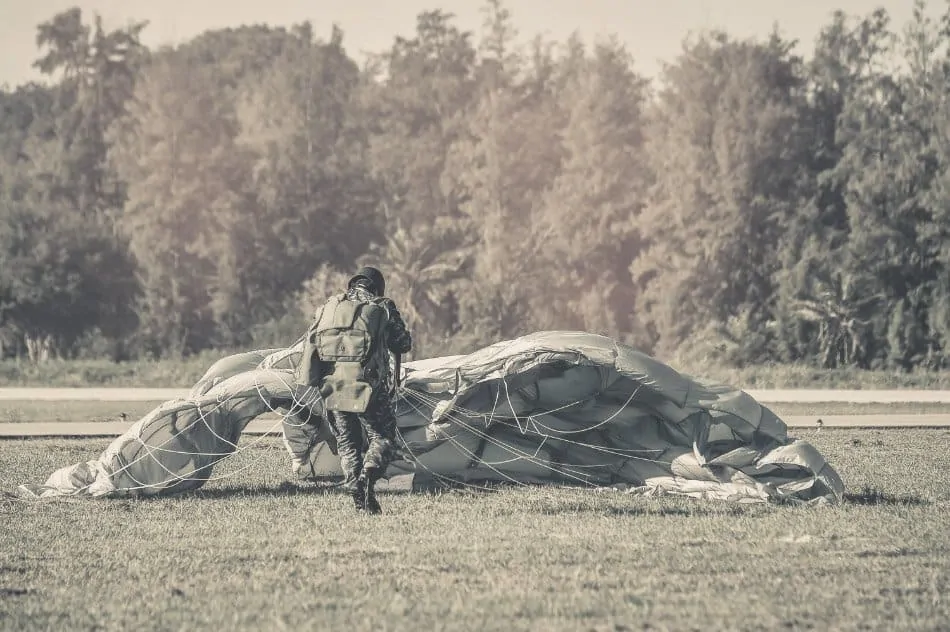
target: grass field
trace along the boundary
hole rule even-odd
[[[37,422],[73,422],[120,421],[124,414],[127,421],[135,421],[163,402],[158,401],[146,402],[57,401],[17,401],[0,401],[0,423]]]
[[[288,482],[288,460],[278,440],[265,440],[224,464],[214,473],[232,475],[192,495],[154,500],[72,500],[34,503],[0,499],[0,628],[6,630],[91,629],[608,630],[944,629],[950,618],[950,527],[946,518],[950,509],[950,430],[827,430],[804,433],[840,472],[848,487],[847,501],[836,507],[737,505],[672,498],[639,498],[612,491],[545,488],[510,488],[495,492],[463,490],[434,494],[383,494],[384,516],[356,516],[343,495]],[[106,440],[14,440],[0,442],[0,490],[25,482],[42,482],[54,468],[97,456]]]
[[[123,419],[130,422],[135,421],[159,405],[161,401],[143,402],[58,401],[0,401],[0,423],[116,421]],[[911,414],[937,414],[950,412],[950,405],[938,403],[842,403],[775,403],[767,406],[780,416],[805,415]]]

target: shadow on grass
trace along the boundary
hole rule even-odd
[[[275,486],[260,485],[245,487],[231,487],[204,489],[200,489],[176,495],[183,498],[210,499],[225,499],[259,497],[283,497],[341,495],[348,494],[349,490],[338,482],[298,483],[285,481]],[[410,490],[400,489],[388,489],[383,486],[378,492],[385,495],[408,494]]]
[[[927,552],[917,549],[901,547],[900,548],[889,550],[866,550],[858,552],[856,556],[860,558],[882,557],[883,558],[894,558],[920,556],[927,555]]]
[[[275,486],[260,485],[239,487],[225,487],[196,490],[179,494],[180,497],[188,497],[200,499],[224,499],[248,497],[281,497],[340,494],[344,492],[343,487],[329,483],[311,484],[298,484],[286,481]]]
[[[713,516],[736,517],[755,517],[763,515],[763,505],[758,507],[709,503],[691,500],[684,502],[678,502],[674,505],[660,504],[648,500],[622,505],[611,504],[607,506],[593,498],[591,501],[535,502],[529,503],[521,508],[523,512],[545,515],[553,515],[582,513],[614,517],[709,517]]]
[[[637,516],[659,516],[663,517],[672,516],[689,516],[710,515],[717,512],[710,511],[704,508],[695,507],[690,509],[679,507],[611,507],[599,512],[610,516],[624,517]]]
[[[870,486],[865,486],[859,493],[845,493],[844,500],[845,504],[868,505],[911,506],[922,506],[931,504],[931,502],[916,495],[896,495],[888,494]]]

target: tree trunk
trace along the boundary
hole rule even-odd
[[[29,361],[33,364],[45,363],[49,361],[53,350],[53,343],[52,336],[48,334],[43,334],[35,336],[30,334],[25,334],[24,339],[27,349]]]

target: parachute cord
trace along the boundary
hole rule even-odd
[[[475,485],[464,481],[460,481],[451,477],[446,476],[435,471],[420,460],[420,457],[414,454],[409,444],[401,430],[397,424],[396,432],[407,453],[408,451],[414,465],[421,468],[434,477],[451,485],[462,485],[468,488],[476,489],[482,491],[487,489],[483,486]],[[408,398],[404,398],[409,406],[423,417],[428,417],[428,415],[424,415]],[[413,391],[406,390],[406,395],[419,395]],[[524,484],[519,481],[513,481],[519,484]],[[507,476],[503,473],[499,472],[500,475]],[[450,441],[454,443],[450,437]]]
[[[136,463],[149,457],[171,477],[160,483],[142,484],[131,487],[123,487],[113,491],[117,493],[122,493],[164,487],[183,482],[200,481],[208,482],[223,480],[237,475],[256,465],[258,463],[251,463],[237,470],[222,475],[203,478],[198,478],[191,475],[183,475],[170,471],[153,453],[159,451],[184,455],[193,455],[198,453],[173,450],[157,450],[155,446],[149,446],[136,437],[145,450],[145,454],[126,464],[121,468],[110,474],[110,479],[119,474],[124,474],[135,480],[126,470]],[[225,453],[214,462],[197,469],[210,468],[219,464],[223,461],[255,447],[267,438],[267,434],[277,429],[281,422],[278,420],[274,425],[258,438],[247,444],[241,446],[233,452]],[[74,492],[78,493],[89,488],[91,484]]]
[[[594,430],[611,422],[631,404],[640,391],[641,385],[639,385],[627,399],[614,413],[598,423],[578,430],[565,430],[563,431],[551,428],[542,423],[538,424],[535,418],[537,414],[528,415],[536,425],[540,425],[544,429],[557,434],[577,434]],[[545,415],[553,414],[550,412],[539,413]]]
[[[501,389],[496,387],[495,392],[495,398],[492,409],[490,413],[485,420],[485,424],[486,430],[494,420],[494,415],[496,411],[500,397]]]
[[[220,436],[211,426],[207,419],[207,415],[216,412],[227,403],[231,402],[234,395],[223,399],[218,399],[210,411],[203,410],[195,400],[189,400],[194,403],[198,414],[196,419],[160,444],[153,446],[148,445],[137,435],[132,437],[144,448],[144,453],[108,474],[110,479],[123,474],[137,480],[128,473],[128,469],[149,457],[172,477],[160,483],[144,484],[112,490],[106,494],[122,493],[163,487],[180,482],[200,480],[207,482],[222,480],[236,475],[257,464],[252,463],[238,470],[219,476],[199,479],[191,476],[185,476],[172,472],[155,456],[154,452],[160,452],[190,456],[221,456],[218,460],[199,469],[217,465],[226,459],[253,448],[266,439],[267,435],[277,430],[284,419],[278,420],[257,439],[248,444],[240,446]],[[163,447],[180,436],[200,421],[203,421],[210,432],[217,438],[228,445],[233,446],[236,450],[220,453],[204,453],[169,449]],[[295,389],[291,388],[281,372],[270,368],[266,370],[277,374],[291,393],[293,402],[291,410],[299,404],[301,411],[307,406],[298,400]],[[276,412],[263,392],[259,376],[255,376],[254,386],[258,396],[266,405],[269,412]],[[94,482],[72,491],[68,496],[78,495],[92,487]]]
[[[596,396],[580,399],[558,407],[539,412],[528,414],[527,417],[535,427],[539,427],[556,434],[578,434],[590,431],[608,423],[614,419],[630,405],[638,394],[643,385],[639,383],[634,391],[615,413],[597,424],[576,430],[560,430],[552,428],[537,420],[538,415],[548,416],[587,402],[593,400]],[[460,413],[467,417],[486,417],[485,414],[461,406],[453,405],[451,411]],[[496,403],[488,417],[492,420],[496,418],[500,420],[516,420],[519,429],[525,434],[520,423],[520,420],[516,413],[512,416],[494,414],[497,404],[497,395]],[[508,401],[514,414],[514,407],[509,396]],[[500,388],[496,393],[500,395]]]
[[[502,378],[507,400],[514,417],[496,414],[501,391],[497,389],[491,412],[487,415],[462,407],[454,406],[445,414],[449,421],[491,444],[513,455],[512,459],[491,463],[479,458],[455,437],[446,438],[457,449],[467,454],[505,479],[518,485],[526,485],[495,467],[523,460],[591,487],[591,482],[572,468],[605,467],[598,465],[562,464],[559,469],[538,457],[548,438],[556,438],[560,441],[619,457],[669,465],[669,462],[628,455],[608,448],[543,433],[539,427],[557,434],[575,434],[590,431],[608,423],[618,416],[633,400],[640,391],[641,383],[620,409],[598,424],[580,430],[560,431],[537,421],[537,415],[549,415],[592,399],[578,400],[543,413],[530,414],[524,422],[518,415],[511,399],[507,381]],[[282,424],[300,428],[308,424],[305,420],[298,423],[290,419],[310,407],[304,400],[298,398],[298,393],[283,371],[262,366],[272,376],[276,376],[290,393],[292,402],[289,410],[257,439],[249,443],[241,445],[222,436],[216,431],[211,421],[211,415],[219,411],[225,404],[234,402],[234,396],[218,397],[213,408],[204,409],[196,399],[188,400],[193,404],[197,414],[195,419],[158,445],[147,445],[138,434],[132,437],[143,447],[142,454],[108,474],[110,481],[123,474],[136,481],[129,468],[144,460],[150,458],[171,477],[163,482],[112,489],[107,496],[169,486],[180,482],[201,481],[205,482],[218,481],[233,477],[256,465],[251,463],[235,471],[216,476],[198,478],[173,472],[156,457],[161,454],[219,457],[214,461],[194,471],[209,469],[260,444]],[[532,454],[506,444],[466,422],[462,416],[484,419],[486,430],[496,419],[503,422],[512,419],[522,435],[535,434],[543,439]],[[219,441],[233,449],[226,452],[198,452],[178,450],[164,447],[200,422]],[[406,401],[417,413],[423,414],[409,399],[414,398],[427,405],[443,402],[430,395],[414,391],[400,385],[397,398]],[[478,489],[483,487],[463,482],[436,472],[421,462],[408,446],[402,431],[397,427],[397,432],[414,462],[436,478]],[[252,386],[268,411],[277,412],[266,395],[260,375],[256,375]],[[75,490],[66,496],[78,495],[93,486],[94,482]]]
[[[514,417],[515,422],[523,435],[527,433],[527,428],[522,428],[521,424],[515,409],[514,405],[511,400],[507,380],[503,377],[501,381],[504,386],[507,401]]]
[[[458,418],[455,422],[460,425],[474,435],[531,463],[555,473],[571,478],[588,485],[592,485],[589,481],[581,476],[580,473],[573,473],[565,469],[559,469],[539,459],[532,457],[529,453],[521,451],[517,448],[503,443],[486,433],[481,431],[475,427],[470,425]],[[480,462],[485,463],[480,458]]]
[[[495,402],[491,412],[487,414],[480,412],[455,404],[451,405],[451,410],[469,418],[489,418],[489,420],[498,419],[505,420],[518,419],[513,407],[512,408],[513,415],[499,415],[495,414],[500,393],[500,389],[497,389]],[[575,406],[583,404],[593,399],[593,396],[586,398],[580,399],[539,414],[553,414]],[[419,392],[411,391],[414,393],[419,394]],[[511,404],[509,399],[509,405]]]
[[[178,431],[176,434],[172,435],[161,444],[157,446],[147,446],[141,438],[136,435],[130,438],[139,442],[143,447],[147,448],[144,454],[131,461],[126,463],[121,467],[109,473],[110,480],[120,474],[127,474],[127,469],[146,458],[151,456],[154,461],[154,456],[149,453],[149,448],[153,449],[160,448],[175,439],[199,421],[197,419]],[[123,488],[123,490],[133,491],[153,487],[159,487],[167,483],[167,480],[165,483],[146,485],[130,488]],[[78,495],[92,487],[94,482],[72,491],[69,495]],[[214,410],[216,410],[222,406],[220,400]],[[177,452],[183,454],[191,454],[178,451],[169,450],[169,452]],[[178,476],[173,473],[173,480]],[[133,476],[128,476],[134,480],[136,480]]]
[[[199,479],[180,475],[170,471],[157,459],[150,452],[157,449],[165,452],[186,455],[221,456],[217,461],[203,467],[211,467],[256,446],[283,423],[297,427],[303,426],[307,423],[293,424],[286,419],[295,412],[299,412],[307,408],[306,404],[297,398],[297,393],[282,372],[269,368],[267,370],[276,374],[291,394],[292,402],[289,413],[276,422],[257,439],[240,447],[217,434],[207,421],[204,411],[198,406],[199,415],[213,435],[227,444],[234,446],[235,450],[225,453],[200,453],[163,449],[159,446],[147,446],[139,437],[135,437],[146,449],[147,454],[138,458],[112,473],[111,476],[122,473],[129,467],[150,455],[161,468],[170,474],[172,478],[157,484],[149,484],[131,488],[124,488],[115,491],[131,491],[166,486],[171,481],[180,482],[202,480],[207,482],[222,480],[236,475],[257,464],[252,463],[238,470],[223,475]],[[259,398],[265,403],[269,412],[276,412],[264,395],[261,383],[257,377],[254,386]],[[232,401],[233,395],[223,400],[219,399],[216,406],[211,412],[215,412],[226,403]],[[166,443],[179,436],[194,424],[197,420],[168,439]],[[86,486],[74,493],[82,491],[90,486]]]
[[[501,476],[518,485],[523,485],[525,484],[498,470],[484,461],[473,452],[469,450],[466,446],[453,437],[446,437],[447,440],[454,446],[467,454],[470,458],[475,459],[484,464]],[[423,412],[411,402],[406,401],[412,409],[423,416]],[[417,458],[416,462],[425,467],[424,464],[420,463]],[[431,469],[426,468],[430,473],[434,473]],[[404,438],[402,443],[405,443]]]
[[[538,436],[551,438],[570,444],[588,448],[592,450],[625,459],[630,459],[664,465],[670,465],[671,462],[628,454],[628,452],[662,452],[665,450],[649,449],[638,450],[634,449],[627,450],[606,448],[602,446],[569,439],[561,437],[553,437],[542,433],[536,432]],[[460,418],[454,418],[450,416],[450,419],[460,425],[467,427],[469,426]],[[577,464],[568,464],[574,467],[597,467]],[[417,393],[412,394],[421,398],[421,394]],[[595,426],[603,425],[603,421]],[[612,416],[615,416],[621,411],[619,411]]]

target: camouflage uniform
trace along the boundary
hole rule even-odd
[[[375,483],[382,475],[395,456],[395,440],[396,422],[391,395],[393,378],[387,369],[381,374],[370,374],[365,377],[375,385],[370,405],[364,414],[352,412],[328,410],[327,415],[330,427],[337,440],[338,453],[347,484],[352,486],[354,500],[358,508],[376,513],[380,510],[372,489]],[[393,301],[388,298],[381,298],[361,287],[357,286],[346,291],[346,300],[375,303],[385,307],[390,315],[386,331],[386,345],[390,353],[402,354],[410,351],[412,346],[411,335]],[[362,449],[364,431],[367,439],[366,449]]]

